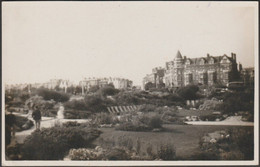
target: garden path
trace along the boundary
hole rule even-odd
[[[59,119],[55,117],[42,117],[41,126],[41,128],[49,128],[54,126],[55,124],[68,122],[71,121],[75,121],[79,123],[85,123],[91,121],[88,119]],[[30,135],[35,129],[35,126],[34,126],[30,128],[30,129],[19,132],[16,132],[12,142],[23,143],[26,137]],[[17,115],[21,116],[26,117],[31,120],[34,121],[32,117],[28,116],[28,114],[13,113],[16,115]]]
[[[185,123],[193,125],[222,125],[239,126],[254,126],[254,122],[246,122],[241,120],[241,116],[233,116],[229,117],[222,121],[189,121],[185,122]]]

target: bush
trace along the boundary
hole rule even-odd
[[[61,125],[64,127],[79,127],[81,124],[75,121],[69,121],[64,123]]]
[[[195,85],[187,85],[187,86],[179,88],[177,91],[177,94],[181,97],[186,100],[194,100],[200,98],[197,93],[198,93],[199,89],[199,87]]]
[[[236,92],[230,93],[230,92],[225,94],[223,101],[223,103],[220,107],[224,112],[226,114],[233,114],[239,111],[248,111],[252,113],[253,115],[254,111],[254,92],[252,91],[246,92],[246,91],[244,92]]]
[[[65,109],[64,112],[64,118],[67,119],[88,119],[90,117],[91,113],[92,112],[87,111],[75,110],[69,109]]]
[[[221,106],[223,102],[220,101],[214,98],[210,99],[212,100],[205,100],[204,103],[199,106],[199,110],[220,110]]]
[[[97,125],[106,124],[115,124],[119,122],[119,120],[113,115],[109,113],[100,112],[102,113],[98,113],[94,115],[92,115],[92,120],[94,124],[99,124]]]
[[[69,158],[72,160],[130,160],[131,158],[131,153],[127,150],[123,148],[117,147],[116,148],[104,149],[98,146],[94,149],[88,149],[84,148],[76,149],[71,149],[69,152],[68,158]]]
[[[71,100],[73,101],[69,101],[64,104],[64,107],[67,109],[82,110],[87,110],[88,107],[87,106],[84,100]]]
[[[17,132],[24,130],[30,129],[34,124],[33,121],[30,120],[24,117],[20,116],[16,116],[15,115],[16,121],[15,125],[17,126],[16,131],[19,131]]]
[[[140,96],[139,98],[138,94],[131,92],[126,92],[122,91],[120,92],[116,95],[114,97],[116,101],[117,105],[136,105],[143,104],[143,100],[144,101]]]
[[[235,144],[237,146],[237,150],[238,150],[244,155],[244,159],[247,160],[253,160],[254,156],[254,135],[253,130],[249,130],[249,131],[245,129],[237,129],[235,130],[231,130],[230,133],[231,139],[231,143]]]
[[[92,96],[85,96],[85,102],[88,109],[90,111],[94,113],[98,112],[107,111],[106,107],[105,102],[100,96],[94,95]]]
[[[136,125],[132,124],[134,123],[128,122],[124,122],[126,123],[120,123],[117,127],[116,125],[116,130],[129,131],[148,131],[152,130],[151,128],[147,126],[142,124]]]
[[[157,128],[161,128],[162,126],[162,121],[158,115],[154,116],[148,116],[147,115],[143,116],[140,120],[140,121],[152,129]]]
[[[113,88],[115,87],[107,86],[100,89],[100,91],[101,95],[105,96],[109,96],[114,95],[120,92],[118,91],[120,90]]]
[[[119,126],[116,127],[117,130],[132,131],[148,131],[152,130],[156,128],[162,128],[162,121],[157,113],[144,113],[141,115],[137,115],[133,117],[131,117],[129,121],[125,120],[124,121],[119,123]]]
[[[242,129],[234,129],[226,130],[222,132],[220,132],[220,134],[224,134],[223,136],[217,135],[218,131],[214,132],[215,135],[211,134],[211,137],[204,136],[200,142],[200,152],[192,157],[192,159],[201,160],[253,160],[254,156],[254,137],[253,130],[244,129],[244,128]]]
[[[43,97],[45,101],[46,100],[50,100],[52,99],[57,102],[65,102],[69,100],[70,98],[70,96],[68,94],[61,92],[56,91],[43,88],[39,89],[38,89],[37,93],[38,95]]]
[[[27,106],[27,108],[31,108],[33,106],[38,106],[40,108],[42,116],[46,116],[50,117],[49,116],[53,117],[57,115],[58,108],[57,110],[56,106],[56,102],[52,100],[44,100],[43,97],[36,95],[37,96],[33,96],[27,100],[26,99],[25,106]]]
[[[149,83],[146,83],[144,88],[145,90],[149,90],[153,88],[155,88],[155,84],[151,82],[147,82]]]
[[[158,158],[162,159],[163,160],[175,160],[176,158],[176,150],[173,145],[169,144],[163,144],[159,147],[161,148],[158,150]]]
[[[56,160],[63,159],[64,155],[72,148],[86,147],[90,146],[91,142],[95,139],[100,135],[100,131],[93,129],[73,127],[52,127],[54,128],[42,129],[41,131],[37,130],[32,133],[31,135],[26,138],[24,143],[21,149],[22,159],[27,160]]]
[[[138,111],[141,112],[154,112],[157,107],[156,105],[148,104],[144,105],[142,105],[139,109]]]

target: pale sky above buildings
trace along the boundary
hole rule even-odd
[[[141,85],[143,76],[152,72],[152,68],[159,66],[165,67],[165,62],[173,60],[178,50],[187,57],[203,57],[208,53],[214,56],[226,54],[230,56],[231,52],[237,53],[237,62],[241,62],[244,67],[255,66],[255,58],[258,53],[258,30],[257,15],[258,11],[257,2],[250,3],[242,2],[144,2],[77,2],[2,2],[2,74],[4,83],[24,83],[45,82],[52,78],[58,78],[69,79],[77,82],[85,77],[123,77],[134,81],[134,85]]]

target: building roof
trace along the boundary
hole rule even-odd
[[[205,63],[207,63],[211,60],[209,59],[213,59],[214,61],[214,63],[219,63],[222,59],[223,57],[227,57],[231,62],[234,61],[232,58],[225,55],[221,56],[209,56],[205,57],[193,58],[187,58],[185,62],[184,63],[189,60],[191,61],[191,64],[199,65],[200,60],[203,59],[205,60]]]
[[[179,50],[178,51],[176,55],[176,58],[178,58],[182,59],[182,56]]]

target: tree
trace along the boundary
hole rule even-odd
[[[93,86],[92,85],[89,89],[89,92],[94,93],[96,92],[101,88],[97,85]]]
[[[110,86],[106,86],[100,89],[101,93],[101,95],[105,96],[109,96],[114,95],[120,92],[119,91],[119,90],[114,88]]]
[[[147,82],[149,83],[146,83],[144,88],[146,89],[144,90],[150,90],[151,88],[155,88],[155,84],[151,82]]]
[[[199,98],[198,94],[196,93],[199,91],[199,87],[196,85],[188,85],[184,87],[181,87],[181,88],[177,90],[177,94],[183,98],[183,99],[188,100],[193,100]]]

